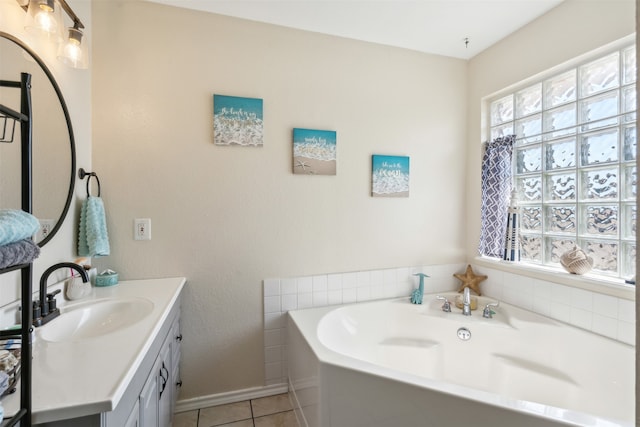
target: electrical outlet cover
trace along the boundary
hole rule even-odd
[[[151,240],[151,222],[150,218],[138,218],[134,220],[134,240]]]
[[[46,238],[50,234],[53,229],[55,225],[55,220],[51,219],[40,219],[39,222],[40,222],[40,226],[39,235],[41,240]]]

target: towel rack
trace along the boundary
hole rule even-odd
[[[33,263],[10,266],[0,270],[0,274],[19,269],[21,276],[21,328],[17,330],[0,330],[0,338],[17,337],[21,338],[20,408],[16,414],[0,423],[4,427],[10,427],[18,425],[22,427],[31,427],[32,409],[32,343],[30,334],[33,330],[31,313],[32,297]],[[32,113],[31,90],[31,75],[27,73],[22,73],[20,82],[0,80],[0,87],[11,87],[20,89],[20,113],[0,104],[0,116],[4,117],[5,123],[7,119],[14,121],[13,126],[15,126],[15,121],[20,121],[21,131],[20,139],[21,163],[21,200],[21,209],[28,213],[32,213]],[[4,134],[1,142],[10,142]]]
[[[87,177],[86,188],[88,197],[91,196],[90,191],[90,181],[92,177],[94,177],[97,183],[98,189],[98,193],[97,197],[100,197],[101,191],[99,178],[95,172],[88,172],[83,169],[83,168],[79,168],[78,175],[80,179],[85,179],[83,178]]]
[[[12,143],[14,139],[15,129],[16,122],[26,123],[30,122],[30,115],[24,113],[21,104],[21,111],[19,112],[12,109],[4,105],[0,104],[0,119],[2,123],[0,134],[0,142]],[[28,85],[28,89],[30,90],[31,79],[31,75],[29,75],[28,80],[14,81],[0,80],[0,87],[8,87],[17,88],[23,90],[25,89],[25,85]]]

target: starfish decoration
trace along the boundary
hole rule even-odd
[[[458,290],[459,293],[463,291],[466,287],[475,292],[479,297],[481,294],[479,284],[483,281],[487,279],[487,275],[476,275],[473,271],[471,265],[468,265],[465,274],[453,274],[453,276],[462,281],[462,284]]]
[[[306,172],[306,168],[310,168],[310,165],[307,163],[303,161],[299,160],[297,160],[297,164],[296,167],[298,167],[302,168],[303,172]]]

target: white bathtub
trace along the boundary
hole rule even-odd
[[[456,427],[626,426],[634,426],[634,347],[626,345],[506,304],[501,304],[492,319],[482,318],[481,307],[492,299],[480,297],[478,310],[465,317],[454,305],[451,314],[440,311],[441,303],[432,295],[425,295],[423,305],[414,305],[406,298],[344,306],[290,311],[288,318],[288,376],[298,419],[310,427],[402,427]],[[462,327],[470,330],[471,338],[465,342],[458,337],[457,330]],[[451,301],[456,294],[446,293]]]

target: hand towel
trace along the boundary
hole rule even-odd
[[[32,215],[21,210],[4,209],[0,209],[0,246],[5,245],[29,238],[39,230],[40,226],[38,219]]]
[[[104,204],[100,197],[88,196],[82,204],[79,228],[79,233],[78,254],[81,256],[106,256],[110,254],[110,248],[107,231]]]
[[[31,262],[40,255],[40,250],[39,246],[33,242],[30,238],[6,245],[0,247],[0,269],[1,269],[16,265],[27,264]]]

